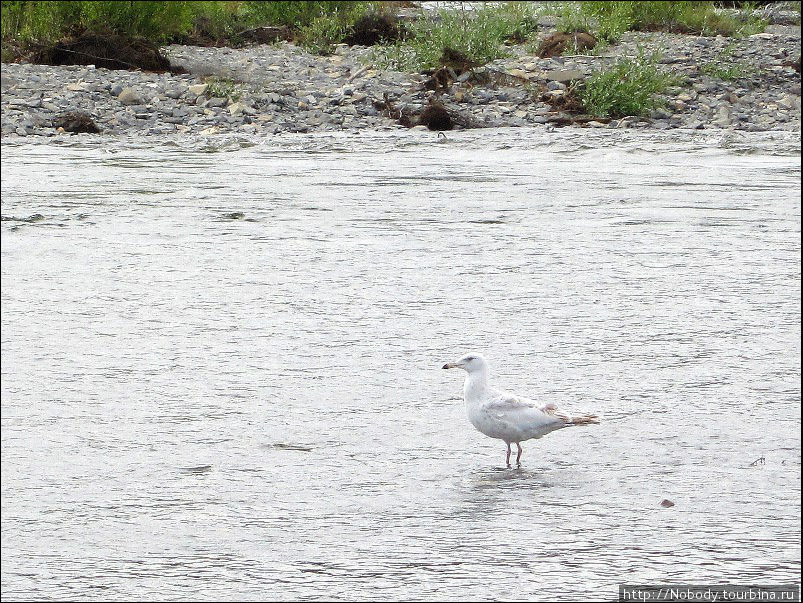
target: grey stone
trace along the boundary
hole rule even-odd
[[[690,57],[686,55],[682,55],[678,56],[665,56],[660,58],[658,62],[662,64],[672,64],[686,62],[690,60]]]
[[[138,105],[142,103],[142,100],[138,93],[132,88],[127,87],[122,89],[118,96],[118,100],[125,105]]]
[[[796,25],[772,24],[766,26],[765,33],[780,36],[787,36],[801,38],[801,27],[799,23]],[[798,14],[798,20],[800,17],[799,12]]]
[[[229,112],[232,116],[244,114],[246,107],[243,103],[236,102],[229,105],[228,108]]]
[[[585,74],[581,71],[574,69],[563,69],[559,70],[550,71],[544,74],[545,79],[563,83],[569,82],[585,78]]]
[[[720,127],[726,127],[730,125],[732,121],[731,112],[729,107],[723,105],[719,110],[717,114],[717,118],[714,120],[714,124]]]

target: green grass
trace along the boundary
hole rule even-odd
[[[104,31],[143,37],[158,43],[173,40],[190,33],[199,21],[203,21],[205,28],[220,36],[226,36],[248,28],[264,25],[286,25],[297,31],[312,26],[322,18],[360,13],[378,3],[365,1],[181,1],[84,1],[62,0],[58,1],[3,1],[0,6],[2,11],[2,36],[4,40],[52,42],[75,30]]]
[[[734,81],[752,76],[756,72],[756,68],[746,63],[734,60],[735,45],[732,43],[719,52],[715,60],[701,65],[700,72],[714,78],[726,81]]]
[[[600,40],[607,42],[613,42],[618,41],[622,34],[630,28],[629,22],[625,19],[623,14],[613,12],[603,17],[595,15],[584,7],[580,2],[563,6],[560,11],[556,29],[563,33],[584,32],[591,33]]]
[[[274,1],[261,1],[243,2],[241,14],[244,21],[255,26],[267,24],[274,25],[284,25],[294,28],[300,28],[308,26],[321,17],[345,14],[364,11],[374,3],[368,2],[340,1],[309,1],[305,2],[293,1]]]
[[[741,62],[730,63],[716,62],[704,63],[700,68],[700,72],[714,78],[726,81],[734,81],[747,78],[753,75],[756,70],[754,66]]]
[[[133,2],[100,1],[96,2],[63,0],[59,1],[3,1],[1,6],[2,16],[2,39],[12,38],[23,41],[34,40],[42,42],[53,41],[75,29],[102,30],[141,36],[156,40],[188,32],[192,25],[193,12],[198,8],[192,6],[193,2],[180,1],[172,2],[151,1]],[[205,5],[211,3],[199,2]]]
[[[591,32],[599,38],[611,42],[617,42],[626,31],[662,31],[703,35],[746,36],[763,31],[767,23],[748,10],[742,11],[739,15],[715,10],[713,2],[688,0],[684,1],[590,1],[563,5],[559,11],[558,29],[565,32],[580,31]]]
[[[328,55],[333,53],[335,45],[342,42],[356,21],[367,12],[379,10],[377,3],[363,2],[339,3],[333,3],[345,5],[338,10],[319,15],[298,29],[298,43],[312,54],[323,55]]]
[[[212,76],[204,80],[207,85],[206,94],[210,97],[230,98],[231,100],[236,101],[242,96],[242,88],[231,79]]]
[[[474,10],[465,3],[457,3],[459,8],[441,11],[435,19],[421,19],[410,24],[404,40],[378,48],[373,58],[380,67],[409,71],[437,68],[445,48],[454,50],[476,64],[483,64],[508,55],[507,45],[533,40],[539,14],[559,14],[558,29],[567,32],[582,30],[592,32],[603,42],[615,42],[627,30],[656,30],[684,32],[707,35],[746,35],[762,31],[766,24],[749,10],[737,14],[716,12],[712,2],[704,1],[531,2],[474,3]],[[232,39],[244,30],[263,25],[284,25],[292,29],[299,44],[314,54],[328,54],[342,41],[355,21],[366,12],[387,10],[390,3],[377,1],[267,1],[245,0],[206,1],[87,1],[83,0],[39,1],[15,1],[1,2],[3,49],[4,57],[20,43],[33,41],[46,44],[80,29],[140,36],[157,43],[178,41],[202,27],[207,34],[218,40]]]
[[[616,118],[628,116],[643,116],[662,104],[656,96],[678,82],[678,77],[658,71],[655,57],[642,56],[635,59],[621,60],[608,69],[596,72],[574,90],[586,111],[593,116],[603,118]]]
[[[537,28],[533,4],[525,2],[510,2],[506,3],[484,5],[474,10],[442,10],[434,20],[419,20],[411,26],[407,39],[375,50],[372,60],[381,68],[409,71],[438,68],[444,49],[448,48],[464,56],[472,63],[483,64],[508,55],[505,44],[525,41]]]

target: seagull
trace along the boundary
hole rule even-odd
[[[511,443],[516,443],[518,451],[516,459],[517,467],[521,464],[522,449],[520,442],[531,439],[538,439],[551,432],[566,427],[599,423],[596,415],[580,415],[573,417],[564,414],[558,410],[556,405],[550,403],[540,407],[534,402],[491,387],[488,383],[488,363],[482,355],[477,353],[469,353],[455,362],[444,364],[442,369],[462,368],[467,374],[464,384],[464,396],[469,420],[477,430],[489,437],[503,440],[507,444],[506,465],[510,468]]]

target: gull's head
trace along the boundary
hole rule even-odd
[[[487,363],[485,359],[481,354],[475,353],[469,353],[454,362],[444,364],[442,369],[460,368],[469,373],[481,372],[487,369]]]

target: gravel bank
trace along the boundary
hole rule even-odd
[[[647,118],[627,118],[609,121],[585,121],[583,127],[618,127],[717,129],[732,129],[752,131],[801,130],[801,76],[790,64],[800,56],[800,26],[774,24],[766,32],[742,39],[659,33],[631,33],[596,56],[575,56],[540,59],[521,46],[511,48],[511,56],[479,68],[464,82],[456,82],[440,94],[423,89],[426,75],[379,70],[371,64],[371,48],[341,46],[331,57],[316,57],[289,43],[255,46],[242,49],[171,46],[164,49],[173,64],[185,67],[190,73],[181,75],[99,69],[92,66],[57,67],[25,64],[2,64],[2,136],[67,136],[56,127],[60,115],[76,111],[87,112],[105,135],[160,135],[174,133],[239,133],[248,134],[402,128],[385,107],[389,99],[394,110],[418,114],[436,95],[449,111],[464,117],[464,123],[479,127],[564,125],[569,117],[541,100],[545,93],[559,97],[573,79],[581,79],[621,57],[634,57],[640,52],[660,52],[663,69],[686,76],[689,82],[668,92],[666,105]],[[741,76],[729,82],[703,66],[734,66]],[[543,36],[550,32],[549,23],[544,24]]]

